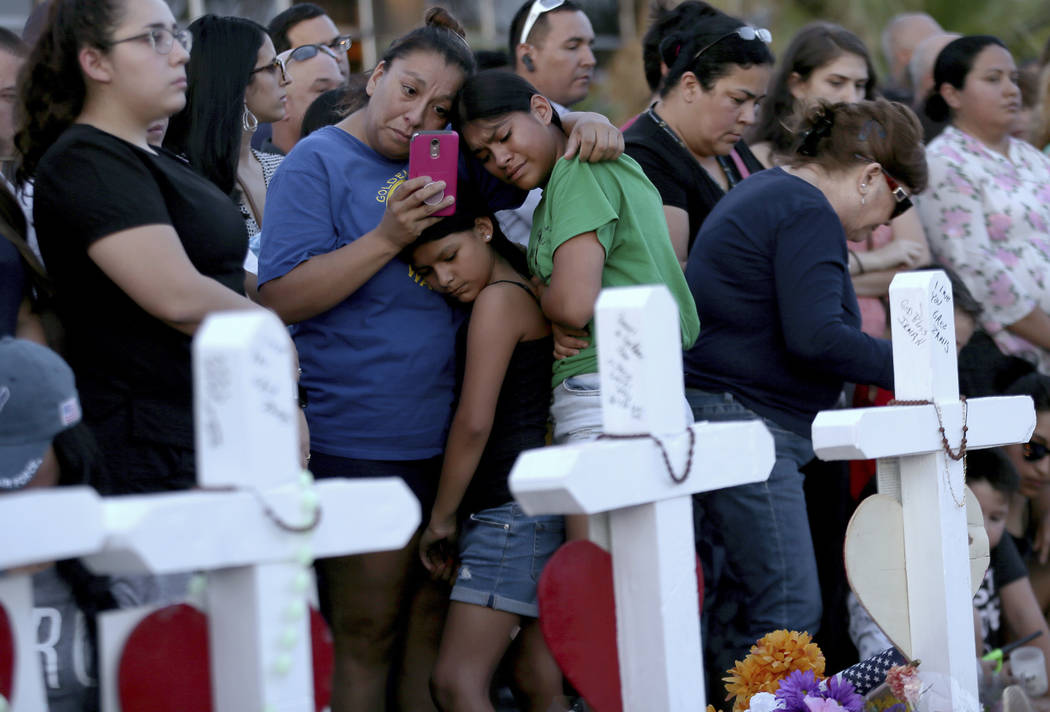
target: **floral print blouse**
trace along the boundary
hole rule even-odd
[[[1010,138],[1008,157],[991,150],[969,135],[950,125],[928,146],[929,188],[915,199],[935,259],[956,271],[984,309],[981,323],[1003,352],[1032,361],[1042,373],[1050,374],[1050,353],[1008,332],[1004,327],[1021,319],[1037,307],[1050,314],[1050,158],[1023,141]]]

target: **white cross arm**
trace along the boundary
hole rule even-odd
[[[0,497],[0,541],[7,542],[0,549],[0,570],[65,559],[96,551],[101,547],[104,537],[102,506],[100,497],[91,487],[82,486],[57,489],[37,489],[14,493]]]
[[[939,451],[942,447],[936,411],[929,405],[825,411],[819,412],[811,428],[815,454],[823,460],[873,459],[924,454]],[[1018,442],[1026,442],[1032,435],[1036,422],[1034,404],[1028,396],[975,398],[967,403],[967,447],[971,449],[990,448]],[[957,448],[961,439],[962,404],[957,401],[940,404],[949,444]]]
[[[90,568],[100,572],[124,574],[147,572],[157,574],[235,567],[294,560],[302,556],[302,547],[308,544],[311,558],[398,549],[404,546],[420,524],[420,503],[402,481],[393,477],[355,480],[334,479],[318,482],[315,487],[321,513],[319,525],[309,534],[288,536],[264,511],[264,503],[285,523],[299,527],[313,519],[304,506],[298,484],[274,488],[256,495],[248,491],[218,492],[191,492],[166,495],[127,496],[105,503],[107,537],[102,551],[85,559]]]
[[[510,488],[516,499],[528,514],[593,514],[731,486],[763,481],[767,479],[774,462],[773,438],[760,420],[745,422],[723,423],[702,422],[690,426],[696,438],[691,468],[684,482],[677,484],[671,479],[658,446],[649,439],[605,440],[528,451],[520,455],[510,475]],[[681,475],[688,457],[689,435],[684,432],[676,436],[661,438],[676,475]]]

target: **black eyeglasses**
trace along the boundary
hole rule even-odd
[[[176,39],[186,52],[190,52],[193,44],[193,37],[191,33],[185,30],[180,30],[163,27],[155,27],[144,33],[137,35],[109,42],[109,46],[132,41],[147,40],[158,54],[169,55]]]
[[[263,66],[255,68],[251,71],[250,75],[265,71],[275,74],[279,71],[283,82],[288,80],[286,66],[284,61],[279,55],[271,62]]]
[[[1041,460],[1050,454],[1050,449],[1046,444],[1033,441],[1023,444],[1022,454],[1025,461],[1030,462],[1036,462]]]
[[[771,34],[769,30],[764,28],[756,28],[745,24],[722,36],[700,49],[693,57],[691,61],[695,62],[702,54],[726,38],[736,35],[746,41],[759,40],[766,44],[770,44],[772,40]]]
[[[337,52],[343,52],[344,54],[352,47],[352,37],[349,35],[342,35],[335,38],[324,46],[328,47]]]

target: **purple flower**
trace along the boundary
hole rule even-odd
[[[782,680],[776,693],[776,699],[784,701],[784,709],[790,712],[810,712],[805,702],[806,695],[820,696],[819,683],[812,669],[802,672],[795,670]]]
[[[842,707],[851,712],[862,712],[864,704],[864,698],[856,693],[852,684],[847,680],[837,675],[826,681],[826,690],[824,697],[828,699],[833,699],[840,703]]]
[[[841,712],[844,708],[835,700],[809,696],[804,699],[806,712]]]

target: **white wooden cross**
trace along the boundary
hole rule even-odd
[[[206,572],[213,704],[216,712],[314,712],[308,619],[306,570],[314,558],[395,549],[405,545],[420,522],[420,505],[405,484],[397,479],[327,480],[314,484],[299,469],[291,346],[284,327],[272,312],[226,312],[210,316],[199,330],[193,345],[198,482],[203,491],[112,498],[104,503],[107,536],[102,552],[85,560],[96,571],[117,574]]]
[[[912,656],[921,660],[923,670],[947,675],[956,680],[963,691],[977,698],[977,673],[966,518],[963,463],[945,455],[935,406],[917,405],[820,412],[812,428],[815,453],[824,460],[892,458],[896,461],[879,461],[879,492],[899,498],[903,508],[904,547]],[[1032,399],[1025,397],[994,397],[967,400],[965,410],[959,397],[953,302],[950,282],[941,270],[897,274],[890,287],[893,352],[896,400],[927,400],[935,402],[942,415],[946,437],[953,450],[960,446],[964,412],[966,416],[968,450],[1028,441],[1036,424]],[[953,691],[952,708],[963,709],[962,701],[956,702]]]
[[[94,490],[88,487],[69,487],[58,489],[36,489],[0,496],[0,555],[0,570],[14,569],[74,557],[97,550],[103,541],[103,524],[101,500]],[[15,646],[15,667],[12,700],[6,701],[11,712],[42,712],[47,706],[37,646],[37,633],[33,605],[32,576],[25,573],[0,574],[0,606],[6,610],[13,630]],[[4,709],[5,702],[0,702],[0,710]]]
[[[595,308],[604,433],[614,435],[652,434],[662,442],[676,475],[687,475],[679,485],[672,480],[658,445],[648,437],[624,440],[605,439],[594,442],[546,448],[522,453],[511,472],[510,485],[514,495],[528,514],[609,514],[623,708],[626,712],[703,710],[705,706],[691,495],[700,492],[766,480],[774,462],[773,439],[761,422],[689,424],[685,405],[678,309],[665,286],[604,289]],[[684,471],[690,457],[689,429],[695,437],[689,471]]]

